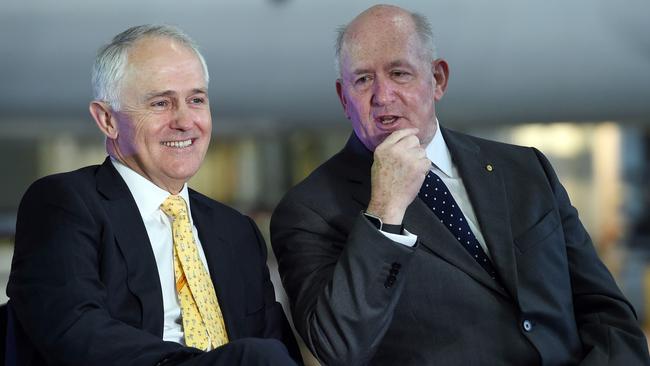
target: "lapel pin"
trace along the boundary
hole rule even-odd
[[[485,167],[488,172],[492,172],[494,168],[493,167],[491,164],[487,164],[486,167]]]

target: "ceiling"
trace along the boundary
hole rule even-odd
[[[179,25],[201,45],[211,73],[210,93],[215,125],[224,124],[236,129],[252,123],[267,123],[275,127],[319,126],[343,120],[334,87],[333,44],[336,27],[345,23],[374,2],[367,1],[228,0],[144,1],[41,1],[4,2],[0,7],[0,123],[6,124],[27,119],[51,126],[68,121],[88,121],[87,106],[90,96],[90,69],[96,49],[117,33],[131,26],[146,23],[163,23]],[[426,15],[433,24],[439,55],[449,61],[451,73],[449,90],[438,109],[441,120],[449,124],[512,123],[530,121],[603,120],[650,121],[650,1],[560,0],[534,1],[504,0],[411,1],[395,3]]]

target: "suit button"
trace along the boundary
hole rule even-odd
[[[532,322],[531,321],[526,319],[522,322],[522,326],[524,330],[524,331],[529,332],[532,330],[533,326]]]
[[[389,275],[384,284],[385,288],[393,287],[391,286],[394,285],[395,281],[396,281],[396,277],[393,275]]]
[[[399,270],[401,268],[401,264],[400,264],[396,262],[395,262],[393,263],[392,264],[392,268],[396,270]]]

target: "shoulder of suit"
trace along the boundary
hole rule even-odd
[[[42,177],[33,182],[28,190],[31,190],[36,188],[41,189],[47,189],[68,188],[74,190],[85,185],[92,186],[94,187],[94,177],[100,165],[93,165],[77,169],[72,171],[53,174]]]
[[[201,193],[190,188],[188,188],[188,192],[192,206],[192,210],[199,207],[213,209],[211,210],[216,210],[219,214],[224,215],[235,216],[239,218],[244,216],[241,212],[225,204],[215,200]]]
[[[482,148],[498,150],[520,151],[529,150],[531,148],[523,146],[509,143],[486,139],[450,129],[444,127],[446,139],[452,138],[462,142],[470,142],[475,144]]]
[[[87,202],[91,199],[90,195],[97,193],[96,186],[95,173],[100,166],[94,165],[78,169],[73,171],[49,175],[38,179],[29,186],[22,197],[20,207],[47,203],[67,206]]]
[[[324,191],[337,185],[347,176],[346,171],[351,168],[348,164],[345,154],[341,151],[331,157],[317,167],[312,171],[302,180],[290,189],[285,196],[300,195],[313,195],[316,189],[322,195]]]
[[[508,168],[504,171],[512,172],[514,174],[528,174],[532,171],[538,171],[547,161],[543,153],[533,147],[529,147],[491,140],[474,136],[447,129],[444,134],[448,144],[453,143],[461,145],[476,145],[480,150],[480,154],[484,160],[493,164],[497,164],[497,170],[500,166]]]

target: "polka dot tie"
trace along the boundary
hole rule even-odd
[[[494,279],[496,279],[496,272],[490,260],[480,245],[474,234],[471,230],[460,208],[443,182],[436,174],[430,171],[427,175],[418,195],[434,213],[445,227],[449,230],[470,254],[488,273]]]
[[[190,223],[185,200],[181,196],[171,195],[162,203],[161,208],[172,220],[172,225],[174,260],[174,268],[176,287],[181,309],[184,336],[186,345],[204,350],[217,347],[227,343],[228,339],[223,318],[212,282],[200,258]]]

